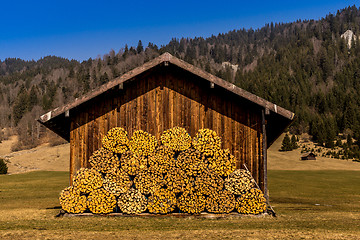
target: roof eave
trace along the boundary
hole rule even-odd
[[[288,119],[292,122],[294,118],[295,114],[262,98],[257,96],[238,87],[233,84],[204,71],[182,60],[175,57],[168,53],[165,53],[160,56],[144,64],[101,86],[79,99],[77,99],[73,102],[45,113],[39,118],[39,122],[44,123],[68,111],[109,90],[152,68],[155,66],[165,62],[168,62],[177,66],[211,82],[227,90],[248,100]]]

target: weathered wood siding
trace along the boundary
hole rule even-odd
[[[209,82],[172,65],[168,66],[158,66],[130,81],[125,82],[123,90],[116,88],[80,106],[71,114],[70,151],[71,164],[70,169],[71,180],[74,173],[81,167],[89,167],[88,159],[93,152],[101,147],[101,138],[112,128],[118,126],[126,129],[130,137],[135,130],[141,129],[155,135],[158,139],[164,130],[177,126],[184,127],[193,137],[199,128],[209,128],[215,130],[222,139],[224,148],[229,148],[236,158],[238,168],[243,168],[242,163],[246,164],[259,184],[263,189],[262,127],[261,110],[258,106],[216,86],[212,89]]]

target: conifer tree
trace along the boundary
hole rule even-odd
[[[285,136],[282,142],[282,145],[280,151],[290,151],[292,150],[291,141],[291,140],[288,134],[285,134]]]

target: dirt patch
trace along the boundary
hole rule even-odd
[[[68,171],[69,169],[70,148],[69,144],[65,144],[52,147],[47,144],[42,145],[32,149],[15,152],[11,152],[11,146],[17,141],[17,137],[13,136],[8,139],[10,140],[3,141],[0,145],[0,157],[5,159],[7,163],[8,167],[8,173],[11,174],[23,173],[33,171]]]

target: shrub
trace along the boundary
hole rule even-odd
[[[8,168],[6,163],[4,159],[0,158],[0,174],[7,174]]]

